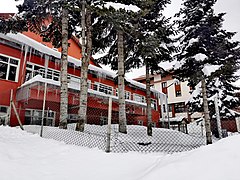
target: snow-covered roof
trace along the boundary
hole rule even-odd
[[[18,34],[9,33],[5,35],[1,33],[0,34],[0,38],[7,39],[7,40],[26,45],[35,49],[38,51],[50,56],[53,56],[59,59],[61,59],[61,52],[56,51],[34,40],[24,35],[25,34],[17,33]],[[117,75],[114,73],[104,69],[90,64],[89,66],[89,70],[95,71],[95,72],[104,74],[113,78],[115,78]],[[133,85],[143,89],[146,89],[146,85],[135,81],[131,79],[127,78],[125,79]],[[81,62],[80,60],[70,56],[68,56],[68,61],[72,63],[77,66],[81,66]],[[163,94],[160,92],[153,88],[151,88],[151,91],[158,94]]]

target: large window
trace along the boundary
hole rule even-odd
[[[3,79],[16,82],[18,81],[18,72],[19,60],[9,57],[8,57],[4,55],[0,55],[0,79]]]
[[[95,91],[103,92],[103,93],[112,95],[113,93],[113,87],[109,86],[104,84],[98,83],[95,82],[93,88]]]
[[[31,63],[27,62],[26,71],[26,81],[37,75],[42,75],[40,76],[45,77],[45,67],[43,66],[38,65]],[[51,79],[55,81],[60,81],[60,72],[56,70],[48,68],[47,71],[47,79]],[[68,75],[68,79],[71,79],[73,76]],[[80,83],[80,78],[78,78],[79,80]]]
[[[125,99],[130,100],[131,100],[131,92],[127,91],[125,91]],[[118,88],[116,88],[116,96],[118,96]]]
[[[175,113],[179,113],[186,112],[185,105],[184,103],[179,103],[174,105],[175,111]]]
[[[145,103],[146,103],[146,100],[145,96],[140,95],[138,94],[134,94],[134,101]]]
[[[41,125],[42,117],[42,110],[30,109],[29,109],[25,111],[25,124],[28,125]],[[44,116],[44,125],[47,126],[54,126],[55,122],[55,112],[50,110],[48,111],[49,110],[45,111]]]

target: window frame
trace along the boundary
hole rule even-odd
[[[186,108],[184,103],[178,103],[174,104],[174,109],[175,113],[185,113],[186,112]]]
[[[161,83],[162,87],[163,88],[167,88],[167,82],[163,82]]]
[[[176,98],[177,97],[181,97],[182,95],[182,94],[181,90],[176,90],[175,93]],[[179,94],[179,92],[180,92],[180,93]]]
[[[155,110],[156,111],[158,111],[158,107],[157,100],[152,98],[151,98],[151,108]]]
[[[95,88],[97,89],[93,88],[93,90],[104,93],[104,94],[111,95],[113,95],[113,87],[102,83],[96,82],[94,82],[93,86],[97,87]],[[107,93],[106,94],[104,89],[104,92],[102,91],[100,91],[100,86],[103,86],[105,88],[110,88],[111,89],[110,92],[112,93]],[[107,92],[110,90],[108,89],[107,89]]]
[[[133,96],[133,100],[137,102],[144,103],[146,103],[146,97],[142,95],[134,93]],[[140,100],[136,99],[137,96]]]
[[[25,109],[25,113],[24,115],[26,120],[26,117],[30,118],[30,125],[36,125],[36,123],[37,121],[32,119],[34,118],[34,117],[38,119],[41,119],[42,117],[42,110],[38,109]],[[48,110],[45,110],[44,113],[45,114],[44,117],[46,120],[47,123],[47,120],[51,120],[52,121],[51,125],[52,124],[51,126],[55,126],[56,114],[56,112],[51,110],[51,112],[48,112]],[[52,113],[53,115],[54,116],[49,116],[49,113]],[[26,112],[30,112],[30,114],[26,115]],[[37,117],[35,112],[39,113],[38,114],[38,115]]]
[[[19,74],[20,68],[21,59],[16,58],[5,54],[0,53],[0,56],[2,56],[8,59],[7,62],[3,61],[0,60],[0,63],[7,64],[7,68],[6,77],[5,79],[1,78],[0,79],[1,80],[5,80],[9,81],[14,82],[18,82],[19,78]],[[16,67],[15,78],[15,80],[13,81],[14,80],[9,80],[10,68],[10,66],[15,67]],[[17,65],[10,62],[12,60],[10,59],[17,61]]]

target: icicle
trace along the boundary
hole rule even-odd
[[[33,48],[32,47],[28,48],[30,49],[29,52],[29,56],[28,61],[31,61],[32,53]]]
[[[23,84],[25,77],[24,72],[26,65],[28,50],[29,50],[29,46],[25,45],[25,50],[24,48],[25,52],[24,55],[23,64],[22,73],[21,71],[22,77],[21,84]]]

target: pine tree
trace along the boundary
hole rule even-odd
[[[175,67],[175,72],[179,79],[188,81],[190,86],[194,88],[197,87],[195,92],[193,93],[193,97],[189,103],[191,110],[200,112],[204,110],[207,139],[207,144],[212,144],[211,135],[210,119],[214,116],[210,113],[209,117],[208,106],[213,104],[213,96],[218,93],[221,101],[220,106],[220,110],[222,117],[227,116],[235,116],[231,109],[240,103],[233,95],[236,88],[231,84],[236,80],[234,73],[237,69],[237,58],[235,49],[238,45],[238,42],[234,42],[230,39],[235,35],[222,29],[222,25],[224,13],[214,14],[213,7],[217,0],[185,0],[183,4],[184,5],[177,16],[181,18],[178,22],[178,26],[181,33],[179,40],[180,42],[181,51],[177,57],[178,62]],[[199,86],[198,82],[201,82],[203,93],[197,92]],[[206,70],[210,71],[208,74]],[[206,94],[204,91],[206,88]]]

